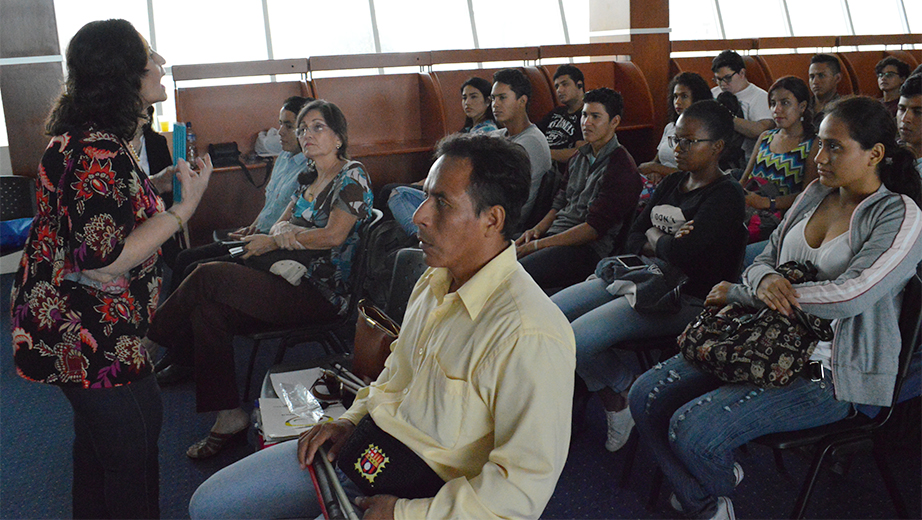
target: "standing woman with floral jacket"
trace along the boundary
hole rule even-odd
[[[52,137],[37,173],[37,214],[33,223],[12,291],[12,337],[17,373],[26,379],[60,386],[74,410],[73,513],[74,518],[155,518],[159,516],[159,472],[157,444],[162,418],[162,404],[151,361],[140,341],[157,306],[161,282],[160,247],[192,216],[208,183],[212,168],[210,158],[198,161],[199,173],[182,160],[176,172],[183,188],[183,199],[167,212],[129,142],[148,106],[167,97],[161,82],[164,60],[126,20],[93,21],[78,31],[67,48],[68,79],[46,126]]]

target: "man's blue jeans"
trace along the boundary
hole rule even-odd
[[[111,388],[91,389],[61,387],[74,411],[73,480],[72,490],[73,518],[159,518],[159,477],[158,440],[161,428],[163,411],[160,389],[153,374],[131,384]]]
[[[316,518],[322,514],[309,471],[301,469],[297,457],[297,440],[292,440],[259,451],[215,473],[196,490],[190,502],[189,509],[191,519],[220,518]],[[353,500],[362,492],[337,468],[337,474],[349,499]]]
[[[763,389],[750,384],[728,384],[695,368],[679,354],[644,373],[632,386],[629,396],[629,404],[641,441],[651,447],[654,457],[672,486],[687,516],[707,519],[715,513],[717,497],[729,495],[734,487],[733,450],[755,438],[770,433],[803,429],[828,424],[847,417],[853,411],[850,403],[836,400],[830,377],[817,383],[800,377],[784,388]]]

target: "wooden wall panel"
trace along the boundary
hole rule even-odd
[[[44,134],[44,123],[54,101],[60,93],[63,76],[61,62],[5,65],[0,68],[0,89],[3,93],[3,107],[9,139],[9,154],[13,173],[17,175],[34,176],[40,159],[49,139]],[[27,58],[37,56],[52,56],[60,54],[55,19],[53,0],[3,0],[0,4],[0,58]]]

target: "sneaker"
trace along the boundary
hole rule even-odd
[[[715,513],[711,518],[711,520],[735,520],[734,508],[730,499],[726,497],[718,497],[717,502],[717,509]]]
[[[624,446],[628,439],[635,423],[631,415],[629,407],[617,412],[612,412],[606,411],[607,424],[608,428],[607,433],[607,440],[605,446],[608,451],[615,452]]]
[[[743,469],[740,464],[734,462],[733,471],[735,478],[734,488],[740,484],[744,477]],[[672,493],[669,498],[669,502],[671,507],[678,512],[683,512],[683,508],[676,495]],[[732,504],[731,506],[731,513],[732,511]]]

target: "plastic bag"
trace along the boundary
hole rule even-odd
[[[283,151],[279,133],[277,128],[271,128],[268,130],[259,132],[254,147],[255,153],[260,156],[277,156]]]
[[[311,393],[307,387],[300,383],[293,385],[281,382],[280,386],[282,394],[281,397],[291,413],[315,423],[319,422],[324,417],[324,411],[319,401]]]

